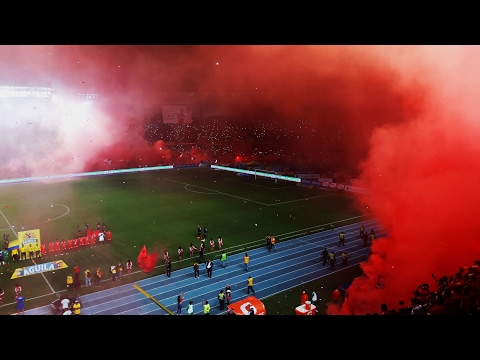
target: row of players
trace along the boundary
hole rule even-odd
[[[79,237],[72,239],[60,241],[58,240],[48,243],[48,252],[53,253],[59,251],[75,249],[94,245],[98,239],[99,243],[105,243],[105,237],[108,243],[112,240],[110,229],[104,235],[103,232],[94,231],[93,230],[89,236]],[[27,260],[27,252],[30,259],[41,257],[47,254],[47,248],[44,242],[39,247],[38,243],[26,245],[22,243],[18,250],[17,247],[10,252],[14,263],[18,263],[23,260]]]
[[[85,236],[79,236],[73,239],[59,241],[58,239],[48,244],[48,252],[51,253],[59,251],[67,250],[76,249],[80,247],[89,246],[95,245],[97,239],[99,243],[104,243],[106,239],[110,243],[112,239],[112,234],[110,230],[107,230],[105,233],[100,230],[95,231],[91,231],[89,235]],[[42,254],[46,254],[46,249],[42,249]],[[45,244],[42,244],[42,247],[45,247]]]

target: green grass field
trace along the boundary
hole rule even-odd
[[[42,242],[47,244],[51,241],[73,238],[76,234],[78,224],[83,230],[86,221],[93,229],[99,221],[112,231],[112,243],[79,250],[71,253],[37,259],[37,263],[62,259],[70,268],[28,276],[14,280],[10,279],[14,269],[28,264],[0,266],[0,287],[5,290],[4,305],[0,307],[0,314],[10,314],[15,312],[14,299],[15,282],[20,284],[27,299],[26,309],[48,304],[56,298],[56,293],[66,289],[66,277],[77,264],[80,268],[83,285],[83,271],[87,268],[93,271],[99,266],[105,275],[111,263],[134,261],[134,273],[128,281],[135,281],[165,272],[163,265],[163,251],[168,250],[173,263],[173,270],[193,264],[189,257],[188,244],[199,245],[200,241],[196,239],[197,225],[208,227],[208,237],[217,240],[218,236],[222,236],[227,254],[237,253],[244,242],[263,246],[266,233],[273,235],[280,241],[318,231],[359,221],[360,213],[347,191],[302,188],[290,182],[275,182],[271,180],[239,176],[235,173],[204,168],[174,169],[69,179],[64,181],[0,184],[0,234],[9,234],[10,240],[16,239],[18,231],[40,229]],[[136,260],[143,244],[149,253],[158,252],[157,268],[149,273],[142,273],[136,266]],[[178,263],[177,250],[180,245],[184,250],[184,260]],[[78,293],[83,294],[99,290],[94,287],[88,289],[82,288]],[[219,251],[210,254],[207,249],[206,257],[219,257]],[[105,280],[104,285],[108,287],[113,286],[111,282]],[[268,303],[275,300],[280,294],[269,298]],[[298,302],[300,293],[291,296]],[[280,313],[279,307],[273,313]]]

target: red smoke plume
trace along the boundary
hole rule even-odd
[[[370,197],[358,197],[359,206],[377,217],[388,233],[388,238],[374,242],[371,259],[362,266],[365,276],[353,282],[343,313],[377,312],[382,301],[393,307],[399,297],[408,300],[416,285],[430,280],[432,271],[438,276],[454,273],[459,266],[471,264],[478,255],[478,232],[473,225],[479,193],[476,188],[479,177],[479,82],[480,47],[476,46],[0,46],[0,85],[27,86],[50,86],[55,89],[56,106],[49,108],[1,103],[0,108],[0,171],[4,177],[88,171],[105,166],[125,167],[149,165],[178,160],[179,154],[171,152],[160,143],[150,144],[142,138],[142,129],[131,125],[130,119],[142,119],[147,108],[157,106],[165,93],[178,91],[211,94],[229,93],[231,100],[206,109],[204,115],[233,115],[242,119],[259,119],[273,129],[282,122],[292,124],[292,141],[271,135],[271,141],[281,144],[285,153],[313,150],[324,162],[340,168],[358,167],[373,193]],[[79,100],[78,93],[100,93],[99,101],[90,104]],[[196,147],[181,156],[202,158],[205,154]],[[376,287],[379,276],[384,284],[380,289]]]
[[[424,84],[422,93],[413,91],[407,96],[413,99],[423,96],[428,97],[423,112],[415,117],[407,117],[402,124],[376,128],[372,135],[369,156],[360,166],[362,172],[361,179],[367,182],[372,191],[370,196],[358,195],[359,204],[377,217],[388,234],[386,238],[374,242],[369,260],[361,266],[365,275],[355,280],[347,291],[348,298],[339,313],[352,314],[380,313],[380,303],[386,303],[390,309],[395,308],[399,299],[405,299],[407,304],[418,284],[427,283],[435,290],[432,272],[438,277],[456,274],[458,267],[473,265],[474,260],[480,258],[479,231],[476,227],[480,194],[477,188],[480,178],[480,148],[479,144],[480,128],[478,118],[480,88],[478,67],[479,47],[430,47],[413,50],[420,52],[417,66],[400,69],[405,77],[412,74],[412,70],[430,64],[431,68],[416,80]],[[339,312],[338,307],[330,307],[327,312],[334,314]],[[379,278],[384,286],[377,287]]]

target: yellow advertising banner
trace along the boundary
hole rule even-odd
[[[24,267],[15,269],[10,279],[14,279],[45,272],[63,269],[69,267],[61,260],[56,260],[54,261],[40,264],[36,264],[29,266]]]
[[[41,247],[40,229],[30,230],[22,231],[18,232],[18,239],[10,241],[8,250],[11,251],[16,248],[19,252],[19,258],[20,256],[20,251],[24,245],[26,252],[26,258],[29,259],[30,257],[29,253],[30,245],[32,246],[33,250],[42,248]]]

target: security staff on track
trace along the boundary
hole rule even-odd
[[[335,259],[335,255],[333,251],[329,254],[330,262],[330,266],[332,271],[334,269]]]
[[[209,305],[208,301],[204,301],[203,304],[204,311],[204,315],[209,315],[210,311],[210,303]]]

